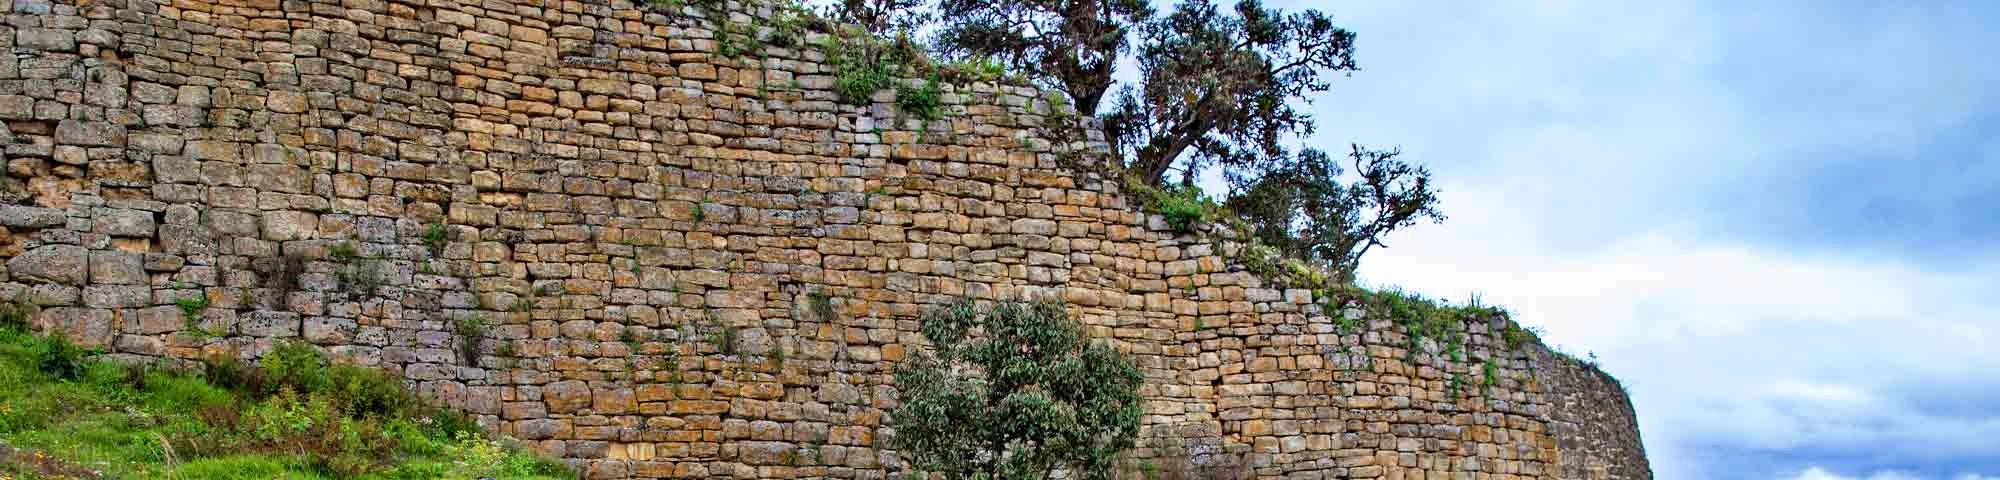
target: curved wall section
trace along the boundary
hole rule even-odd
[[[896,110],[887,90],[866,108],[839,105],[823,55],[810,47],[723,58],[711,23],[637,9],[630,2],[530,0],[14,0],[0,5],[0,113],[8,174],[0,201],[1,295],[41,306],[35,324],[124,358],[195,358],[209,354],[259,355],[277,342],[300,338],[350,361],[389,369],[496,430],[572,460],[591,478],[885,478],[901,471],[885,439],[893,435],[891,367],[921,342],[917,312],[952,297],[1059,298],[1098,336],[1128,352],[1147,373],[1145,446],[1132,453],[1134,469],[1231,470],[1269,478],[1510,479],[1650,479],[1628,402],[1614,379],[1534,345],[1505,345],[1506,319],[1465,321],[1463,343],[1413,342],[1393,320],[1369,317],[1344,330],[1312,290],[1281,288],[1232,260],[1243,245],[1220,233],[1179,234],[1137,209],[1117,184],[1068,170],[1038,127],[1051,120],[1051,102],[1032,89],[981,84],[948,87],[943,121],[923,122]],[[768,10],[736,10],[732,23],[770,15]]]

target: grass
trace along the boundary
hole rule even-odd
[[[30,334],[16,327],[0,327],[0,443],[0,478],[327,479],[503,478],[508,479],[572,478],[563,465],[484,436],[469,419],[424,401],[396,379],[378,370],[329,362],[312,346],[294,343],[279,347],[257,364],[222,356],[196,368],[177,369],[156,365],[126,365],[90,360],[85,351],[59,339]]]

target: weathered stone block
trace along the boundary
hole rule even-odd
[[[152,237],[155,232],[155,218],[152,212],[140,210],[118,209],[108,209],[96,212],[96,218],[98,222],[97,232],[115,236]]]
[[[85,146],[124,146],[127,141],[126,136],[127,132],[124,126],[107,122],[72,120],[64,120],[58,124],[55,134],[57,144]]]
[[[104,309],[83,307],[59,307],[42,310],[35,320],[37,326],[46,332],[58,334],[80,346],[88,348],[108,347],[112,341],[112,316],[110,311]]]
[[[9,273],[18,278],[79,286],[84,285],[88,277],[87,264],[90,252],[82,247],[73,245],[46,245],[23,253],[7,261]]]
[[[16,205],[0,205],[0,225],[19,228],[37,229],[60,225],[66,221],[65,214],[60,210],[46,208]]]
[[[573,380],[559,382],[551,383],[543,388],[543,397],[551,413],[572,413],[592,403],[592,391],[585,382]]]
[[[298,240],[313,238],[317,237],[318,225],[318,216],[311,212],[286,210],[265,212],[262,217],[262,233],[265,240],[281,241]]]
[[[73,32],[65,30],[45,28],[23,28],[15,30],[15,46],[46,52],[76,52],[77,44],[76,37]]]
[[[134,253],[113,251],[99,251],[90,256],[89,276],[91,283],[121,285],[146,283],[147,279],[143,263],[143,255]]]

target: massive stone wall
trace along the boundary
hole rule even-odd
[[[1391,318],[1367,318],[1349,332],[1325,315],[1324,298],[1250,273],[1226,232],[1180,234],[1136,208],[1117,184],[1068,170],[1038,129],[1054,109],[1033,89],[979,83],[947,87],[946,119],[925,123],[895,110],[885,90],[866,108],[838,104],[820,51],[772,47],[731,59],[718,54],[713,23],[638,9],[626,1],[488,0],[12,0],[0,4],[0,125],[7,170],[0,214],[1,295],[40,307],[35,324],[124,358],[259,355],[280,340],[303,339],[346,359],[391,370],[498,431],[573,460],[589,477],[884,478],[901,470],[885,439],[893,434],[891,366],[921,344],[917,312],[952,297],[1062,299],[1097,337],[1116,343],[1147,371],[1145,447],[1133,453],[1145,470],[1234,464],[1260,477],[1439,479],[1650,479],[1629,404],[1615,380],[1537,345],[1502,342],[1503,318],[1464,321],[1462,346],[1410,340]],[[768,10],[738,9],[733,23]]]

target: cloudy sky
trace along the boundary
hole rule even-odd
[[[1475,292],[1512,308],[1523,322],[1547,328],[1549,340],[1579,354],[1594,352],[1631,392],[1658,479],[2000,480],[2000,47],[2000,4],[1924,2],[1534,2],[1274,1],[1278,6],[1322,8],[1359,35],[1357,57],[1363,69],[1313,105],[1323,126],[1315,141],[1336,150],[1349,141],[1401,149],[1436,172],[1449,221],[1400,233],[1364,262],[1363,279],[1460,299]]]

